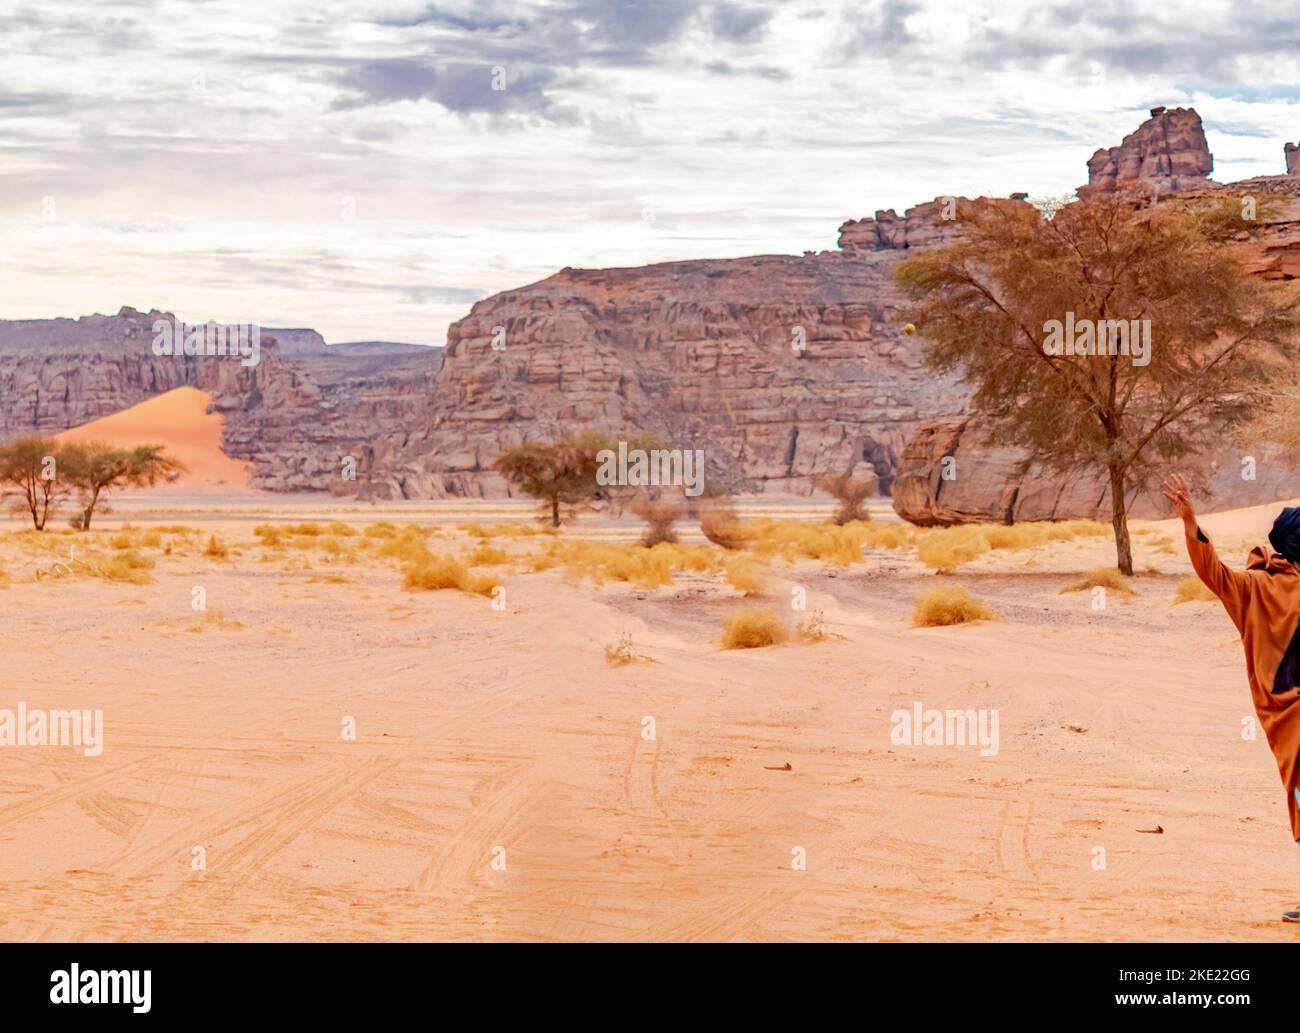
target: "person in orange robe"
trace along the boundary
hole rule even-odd
[[[1197,521],[1184,478],[1175,474],[1166,480],[1163,492],[1183,521],[1188,552],[1194,569],[1201,581],[1218,597],[1241,636],[1249,685],[1258,719],[1275,758],[1286,793],[1292,837],[1300,845],[1300,788],[1297,783],[1300,754],[1300,565],[1300,507],[1286,507],[1277,518],[1269,536],[1272,553],[1258,545],[1249,553],[1245,571],[1233,570],[1223,563]],[[1300,911],[1284,912],[1283,921],[1300,922]]]

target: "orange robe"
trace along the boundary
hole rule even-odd
[[[1195,573],[1220,600],[1239,632],[1245,654],[1247,675],[1256,713],[1276,762],[1287,796],[1292,835],[1300,843],[1300,790],[1297,786],[1297,770],[1300,757],[1300,567],[1258,546],[1250,551],[1244,573],[1229,569],[1220,559],[1208,539],[1198,527],[1196,537],[1187,537],[1187,547]]]

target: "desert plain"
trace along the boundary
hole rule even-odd
[[[38,535],[12,516],[0,530],[0,708],[102,710],[104,739],[98,756],[72,745],[0,747],[0,936],[7,940],[1291,940],[1278,914],[1300,901],[1300,860],[1288,834],[1284,794],[1264,739],[1245,734],[1252,712],[1236,634],[1216,601],[1174,601],[1190,569],[1175,521],[1134,522],[1137,569],[1130,594],[1062,590],[1115,559],[1111,537],[1093,533],[985,550],[944,572],[921,560],[916,536],[880,501],[848,558],[804,555],[803,532],[822,533],[831,505],[769,498],[740,499],[741,520],[769,530],[737,579],[729,556],[685,520],[671,557],[646,565],[635,518],[589,512],[549,534],[526,501],[364,502],[249,492],[206,449],[218,439],[193,431],[191,483],[120,495],[88,533],[58,525]],[[897,743],[893,715],[916,707],[998,712],[998,749]],[[967,587],[998,619],[936,628],[913,625],[916,600],[938,584]],[[1233,565],[1263,538],[1278,505],[1206,515],[1201,523]],[[763,648],[722,648],[724,621],[746,606],[770,609],[791,634]],[[409,588],[403,572],[413,550],[456,559],[477,581],[466,590]]]

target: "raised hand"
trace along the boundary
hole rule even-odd
[[[1181,475],[1174,473],[1167,478],[1162,489],[1162,494],[1172,505],[1174,509],[1189,530],[1194,530],[1196,525],[1196,517],[1194,509],[1190,502],[1188,485]]]

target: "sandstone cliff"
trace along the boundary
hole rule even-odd
[[[1089,186],[1109,188],[1139,185],[1163,194],[1201,185],[1213,169],[1213,161],[1205,137],[1200,116],[1192,109],[1156,107],[1150,110],[1151,117],[1117,146],[1099,150],[1088,160]]]
[[[808,477],[825,472],[874,473],[887,492],[904,440],[924,417],[958,407],[964,394],[954,381],[923,372],[917,340],[901,335],[894,312],[899,300],[891,278],[897,252],[859,252],[671,263],[631,269],[564,270],[541,282],[483,300],[452,328],[432,399],[430,423],[400,443],[377,449],[366,492],[381,497],[501,494],[507,487],[488,467],[502,450],[521,440],[586,427],[616,434],[623,431],[656,435],[671,447],[705,449],[709,477],[735,491],[809,491]]]
[[[437,349],[414,348],[375,357],[367,352],[332,354],[314,331],[263,331],[260,341],[260,362],[249,367],[232,357],[154,355],[154,321],[174,321],[172,314],[123,308],[117,315],[0,323],[0,440],[31,433],[54,433],[104,417],[178,386],[195,386],[213,395],[213,408],[224,414],[223,448],[229,455],[253,463],[253,486],[271,490],[330,490],[352,494],[357,484],[340,481],[343,454],[364,455],[375,435],[422,423],[438,362]],[[287,356],[279,335],[291,340]]]

